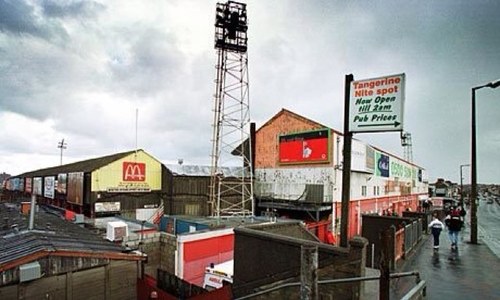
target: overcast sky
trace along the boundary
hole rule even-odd
[[[138,109],[138,146],[165,163],[174,163],[182,157],[185,164],[210,164],[216,50],[213,46],[215,7],[217,1],[197,0],[122,0],[74,1],[52,0],[0,0],[0,171],[14,175],[27,171],[58,165],[60,160],[59,142],[64,138],[68,148],[64,150],[63,162],[67,163],[134,149],[136,144],[136,109]],[[357,80],[401,73],[406,73],[405,131],[412,134],[414,162],[427,170],[431,183],[440,177],[459,183],[460,165],[470,163],[471,105],[471,88],[500,78],[500,1],[441,0],[431,1],[248,1],[249,39],[250,115],[258,128],[284,108],[340,131],[343,125],[344,75],[352,73]],[[500,88],[477,90],[477,110],[478,182],[483,183],[500,183]],[[356,134],[355,137],[403,158],[399,132],[369,134]],[[464,183],[469,183],[469,168],[464,168]]]

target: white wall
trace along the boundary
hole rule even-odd
[[[389,154],[372,148],[360,141],[353,140],[353,147],[351,181],[351,191],[350,196],[351,200],[355,200],[402,195],[400,186],[411,187],[411,194],[418,194],[427,193],[427,173],[422,168]],[[299,165],[295,167],[287,166],[275,168],[259,169],[254,170],[256,180],[254,189],[258,196],[265,196],[294,201],[301,200],[306,184],[324,184],[324,197],[323,202],[341,201],[342,177],[342,172],[339,168],[343,159],[342,153],[343,143],[343,137],[337,142],[337,134],[332,134],[332,140],[333,149],[332,154],[333,168],[331,165],[323,167],[315,165]],[[388,177],[384,177],[377,169],[377,158],[383,155],[389,156],[389,172]],[[364,155],[371,157],[370,153],[375,154],[372,162],[375,166],[370,166],[368,161]],[[421,173],[421,179],[419,179],[419,168]],[[363,194],[364,186],[367,192]]]

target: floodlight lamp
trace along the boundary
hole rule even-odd
[[[246,4],[244,4],[232,1],[228,1],[227,3],[218,3],[216,7],[215,34],[215,48],[229,50],[239,52],[247,52],[247,38],[246,33],[248,29],[247,22]]]
[[[498,88],[496,87],[500,86],[500,79],[497,80],[489,83],[485,86],[492,88]]]

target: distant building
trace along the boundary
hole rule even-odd
[[[11,178],[11,175],[4,172],[3,172],[1,173],[0,174],[0,189],[5,188],[6,181],[10,176]]]
[[[120,214],[127,217],[136,218],[138,213],[137,209],[147,209],[149,214],[143,212],[151,222],[155,216],[161,217],[165,195],[165,182],[163,166],[158,160],[142,150],[135,150],[96,158],[59,166],[28,172],[9,178],[8,183],[8,190],[15,192],[19,192],[27,196],[36,195],[38,202],[57,206],[91,218],[116,214]]]
[[[436,182],[431,185],[431,196],[434,197],[454,197],[458,195],[458,186],[450,181],[442,178],[438,178]]]

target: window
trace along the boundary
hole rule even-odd
[[[362,196],[367,196],[367,187],[365,186],[360,187],[362,188],[361,192]]]

